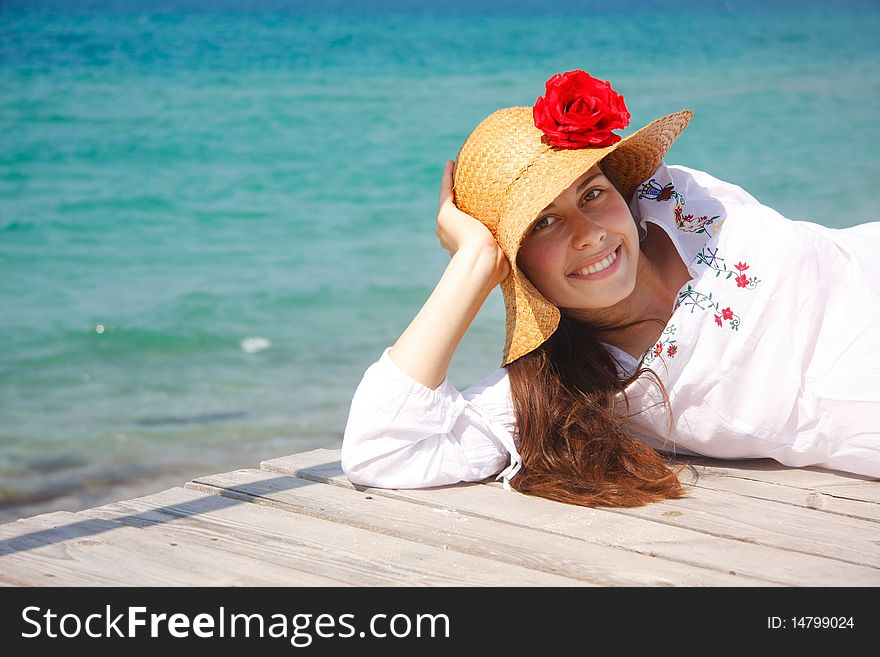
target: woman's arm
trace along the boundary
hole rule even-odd
[[[506,477],[515,474],[520,462],[513,436],[513,414],[506,371],[500,370],[463,395],[444,379],[454,351],[493,287],[506,277],[510,267],[496,241],[482,223],[457,209],[452,199],[453,163],[448,161],[443,174],[436,231],[442,245],[453,257],[428,300],[392,348],[367,370],[354,395],[343,440],[342,467],[352,482],[367,486],[414,488],[480,480],[498,473]]]
[[[461,481],[479,481],[494,475],[513,476],[521,461],[514,440],[515,422],[506,370],[499,369],[461,393],[447,381],[434,390],[406,375],[391,359],[387,349],[377,361],[368,368],[353,397],[343,439],[341,454],[342,467],[352,483],[383,488],[417,488],[452,484]]]
[[[422,308],[391,349],[389,355],[397,366],[406,374],[429,388],[435,389],[443,382],[455,350],[492,289],[509,274],[509,265],[501,249],[490,232],[482,223],[458,209],[453,202],[453,180],[454,162],[448,161],[443,173],[436,232],[442,246],[450,252],[452,258],[436,287]]]

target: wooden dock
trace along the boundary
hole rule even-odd
[[[266,461],[257,469],[243,469],[199,478],[160,493],[80,511],[49,513],[0,525],[0,583],[9,586],[781,586],[880,586],[880,481],[813,468],[790,469],[768,460],[738,461],[686,459],[688,497],[633,509],[587,509],[506,491],[496,481],[419,490],[385,490],[352,486],[341,470],[338,450],[320,449]]]

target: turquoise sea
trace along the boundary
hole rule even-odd
[[[166,488],[199,474],[258,465],[260,460],[318,447],[339,448],[350,398],[365,368],[395,339],[425,300],[448,260],[433,234],[441,169],[476,124],[497,107],[533,104],[550,74],[580,68],[609,81],[624,95],[634,120],[626,133],[661,115],[689,106],[696,118],[666,158],[732,181],[789,217],[840,228],[880,218],[876,208],[880,105],[880,2],[479,2],[355,2],[59,0],[0,4],[0,522],[48,510],[73,509]],[[463,387],[499,366],[504,308],[496,290],[466,337],[449,376]]]

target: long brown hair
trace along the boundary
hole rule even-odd
[[[598,328],[563,314],[558,327],[551,337],[537,349],[507,365],[520,442],[521,469],[509,482],[519,492],[584,506],[634,507],[668,498],[681,497],[684,493],[676,472],[670,468],[665,458],[646,444],[630,436],[625,427],[625,418],[619,413],[620,405],[628,406],[625,388],[640,377],[652,378],[668,403],[668,396],[662,383],[653,371],[640,365],[631,376],[622,378],[613,359],[597,337]],[[606,166],[601,166],[607,177],[615,183]]]

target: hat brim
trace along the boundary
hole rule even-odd
[[[561,312],[541,294],[517,267],[516,258],[523,239],[540,212],[589,169],[604,159],[613,173],[626,201],[630,201],[638,186],[658,168],[672,144],[691,120],[693,112],[687,109],[659,118],[614,144],[603,148],[557,149],[548,146],[539,153],[510,185],[495,237],[510,262],[511,272],[501,285],[506,311],[506,338],[502,361],[505,366],[543,344],[557,329]]]

